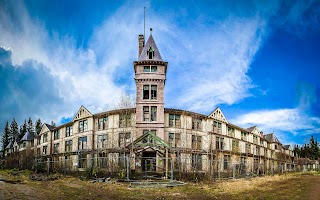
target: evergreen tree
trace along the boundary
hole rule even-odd
[[[10,141],[10,132],[9,123],[7,122],[3,132],[2,139],[2,144],[3,146],[2,147],[4,151],[5,149],[9,143]]]
[[[27,131],[27,123],[25,119],[23,126],[22,124],[20,127],[20,133],[18,139],[19,140],[22,138]]]
[[[55,122],[51,121],[51,125],[55,127],[56,126]]]
[[[34,133],[35,132],[34,129],[33,123],[31,117],[29,117],[27,127],[27,131],[31,133]]]
[[[42,127],[42,123],[40,118],[36,121],[35,130],[37,134],[38,135],[39,135]]]
[[[14,118],[10,126],[10,136],[12,139],[12,141],[16,141],[14,140],[18,139],[19,133],[18,125],[16,121],[15,120]]]

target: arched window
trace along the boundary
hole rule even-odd
[[[154,57],[154,51],[151,45],[150,44],[149,51],[148,49],[147,54],[149,59],[153,59]]]

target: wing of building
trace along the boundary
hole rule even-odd
[[[295,158],[290,145],[282,145],[274,133],[265,134],[256,126],[245,128],[229,123],[219,106],[209,116],[184,110],[164,107],[164,94],[168,62],[164,61],[151,33],[146,43],[143,35],[139,35],[139,57],[133,64],[134,80],[136,84],[136,107],[109,111],[93,114],[82,105],[71,122],[55,127],[44,123],[39,135],[28,133],[15,145],[11,142],[6,148],[6,155],[24,151],[28,149],[32,151],[36,160],[40,162],[48,161],[52,162],[51,168],[63,167],[72,170],[79,170],[94,166],[112,172],[129,165],[131,170],[138,172],[149,171],[162,172],[173,166],[174,170],[210,172],[210,173],[227,171],[235,167],[239,170],[244,170],[248,172],[268,173],[274,170],[292,170],[295,166]]]

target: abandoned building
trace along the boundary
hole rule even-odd
[[[48,160],[68,166],[68,170],[77,170],[84,169],[89,165],[114,171],[123,165],[135,171],[153,171],[158,172],[167,171],[172,165],[175,170],[185,170],[186,172],[195,170],[203,172],[225,171],[235,166],[240,166],[248,172],[268,173],[273,170],[293,170],[295,166],[295,158],[291,146],[281,144],[274,133],[265,134],[256,127],[243,128],[228,122],[222,111],[219,107],[208,115],[183,110],[164,107],[164,91],[168,62],[164,61],[151,33],[146,43],[143,35],[138,35],[139,57],[133,64],[136,87],[136,107],[120,109],[93,114],[82,105],[71,122],[55,127],[44,123],[39,136],[28,132],[19,142],[10,143],[6,148],[5,154],[9,156],[16,153],[29,152],[30,156],[36,160]],[[67,164],[61,161],[69,160]],[[19,159],[20,164],[25,161]]]

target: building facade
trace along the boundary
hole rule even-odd
[[[139,58],[133,65],[135,75],[136,91],[136,107],[120,109],[93,114],[82,105],[71,122],[55,127],[44,123],[39,136],[27,133],[21,141],[9,144],[4,153],[8,156],[28,150],[32,152],[37,160],[45,160],[55,163],[62,164],[70,170],[78,170],[94,166],[111,171],[116,171],[121,167],[127,167],[131,170],[140,171],[168,172],[168,168],[185,172],[196,171],[210,173],[227,171],[231,169],[244,170],[248,172],[267,173],[276,170],[292,170],[296,164],[291,145],[282,145],[274,133],[264,134],[255,126],[248,128],[243,128],[228,122],[221,109],[217,107],[209,116],[189,111],[164,107],[164,92],[168,62],[163,60],[151,33],[145,44],[143,35],[139,35]]]

